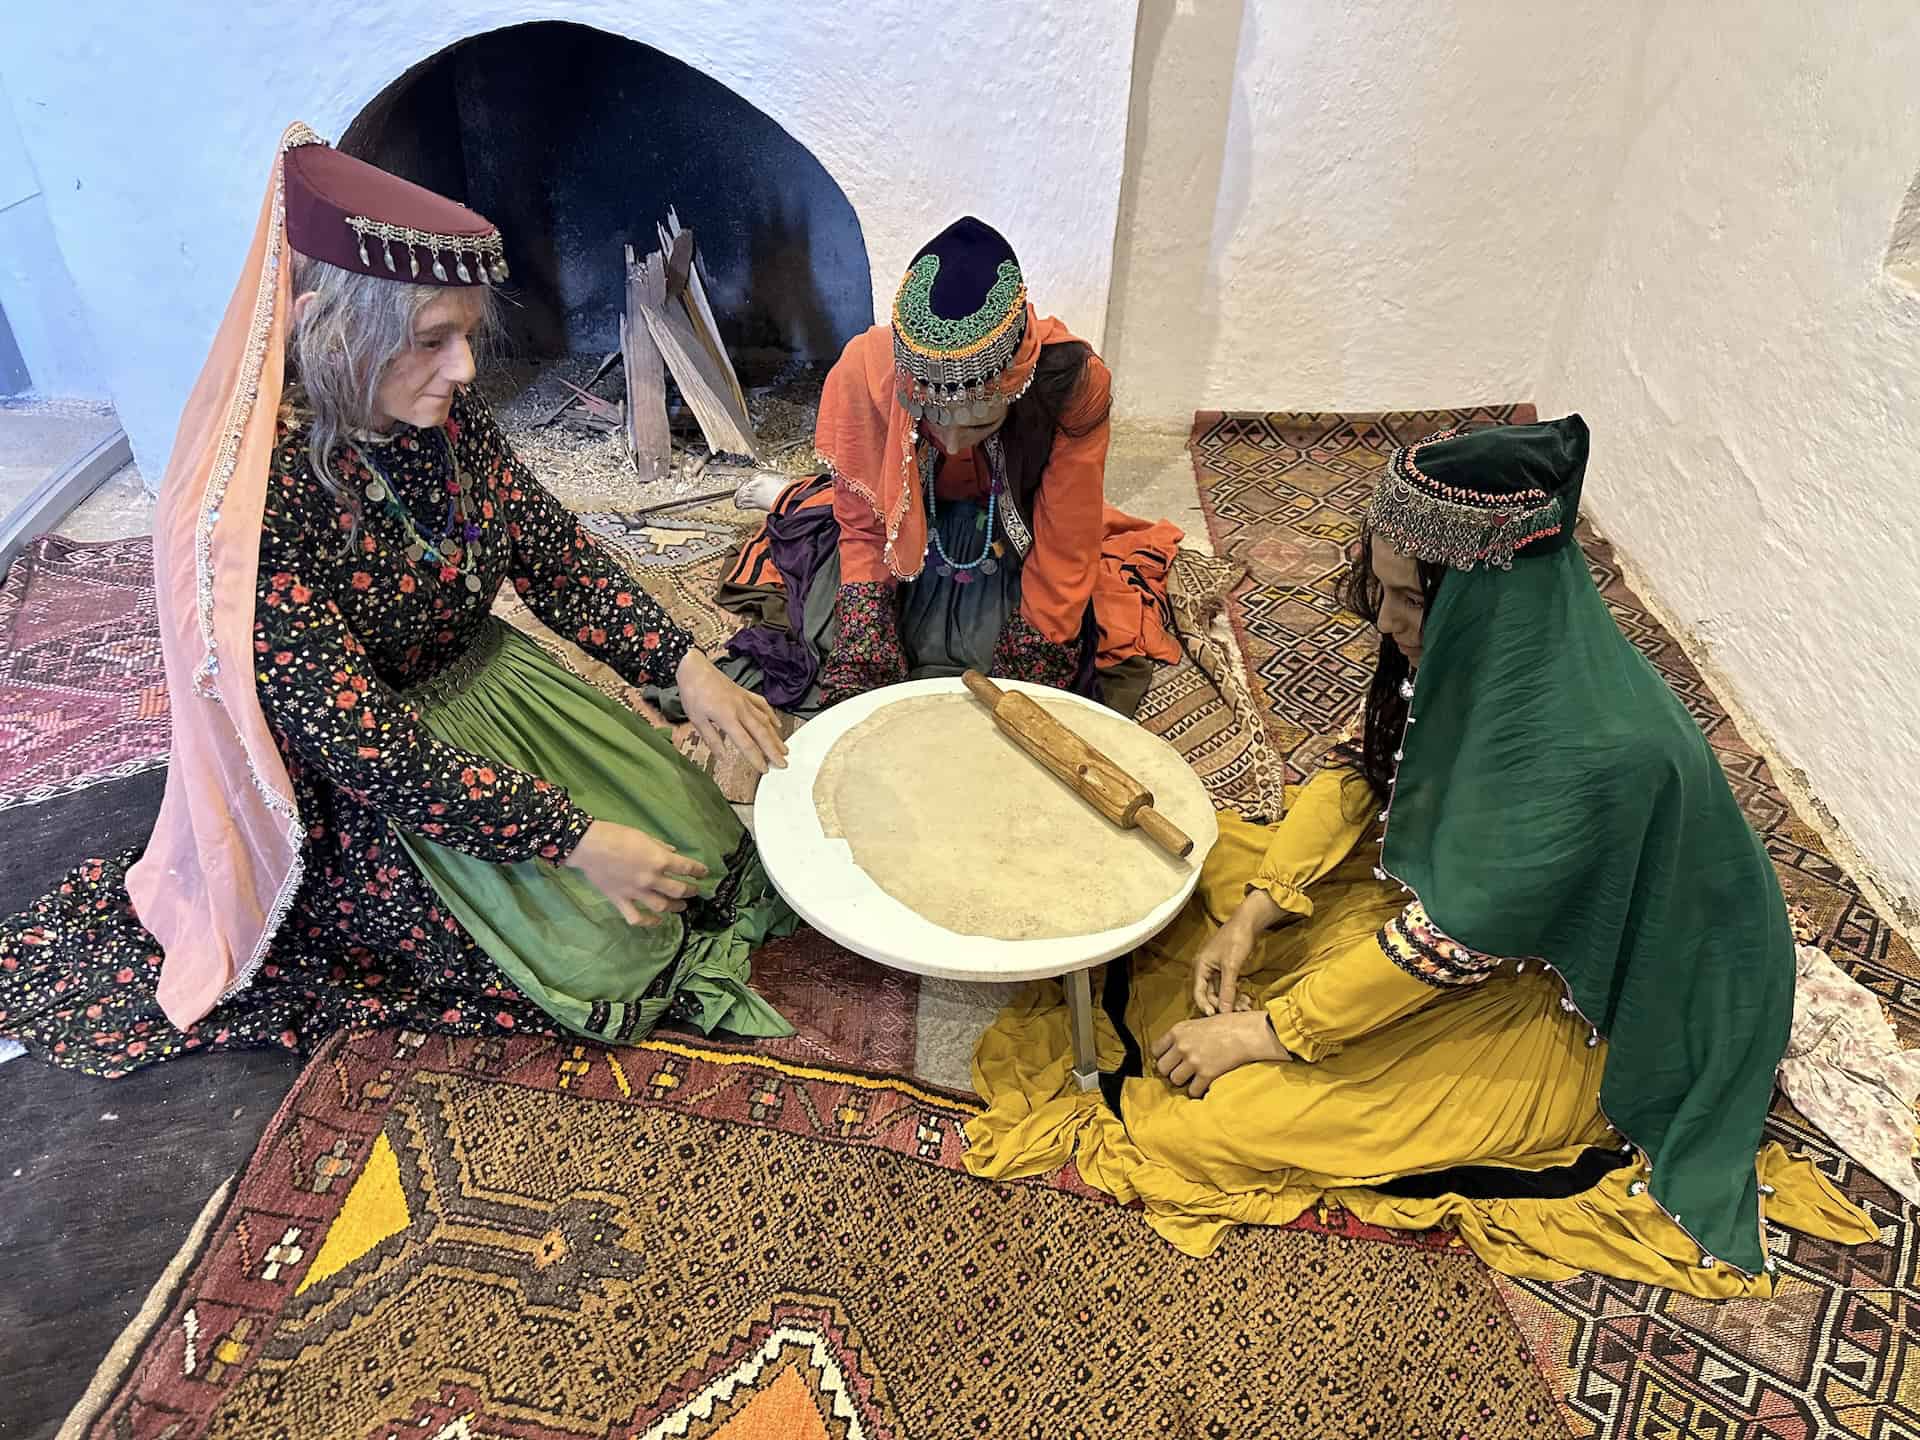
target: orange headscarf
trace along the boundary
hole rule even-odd
[[[816,424],[816,451],[838,480],[869,503],[885,525],[885,560],[890,572],[904,581],[916,578],[924,567],[927,535],[917,464],[919,421],[899,401],[891,326],[882,324],[855,338],[825,381]],[[1025,334],[1012,360],[992,383],[992,389],[1008,401],[1018,400],[1030,384],[1042,347],[1076,338],[1054,317],[1039,318],[1028,304]]]
[[[159,493],[155,531],[157,597],[172,722],[171,754],[163,803],[153,834],[127,881],[136,914],[165,950],[157,996],[169,1020],[184,1029],[253,978],[302,881],[302,828],[287,771],[255,693],[253,639],[256,570],[268,474],[283,383],[290,304],[290,253],[285,239],[284,155],[319,138],[297,123],[283,134],[244,270],[185,410]]]

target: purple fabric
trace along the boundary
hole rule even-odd
[[[728,643],[727,653],[755,662],[764,674],[760,693],[775,708],[788,709],[800,703],[815,682],[819,661],[802,634],[804,610],[815,576],[837,546],[839,533],[832,506],[819,505],[771,515],[765,523],[770,558],[786,590],[789,627],[783,630],[762,624],[739,631]]]
[[[728,655],[752,661],[761,671],[761,695],[777,709],[791,709],[803,699],[814,682],[818,665],[812,650],[792,630],[778,630],[765,624],[742,629],[728,641]]]

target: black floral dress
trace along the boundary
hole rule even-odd
[[[403,430],[337,467],[359,496],[378,478],[431,539],[451,528],[440,565],[409,551],[416,538],[389,506],[364,501],[357,516],[320,482],[306,454],[307,428],[284,409],[264,513],[254,634],[259,698],[285,760],[306,832],[304,881],[254,980],[184,1032],[165,1019],[155,998],[161,948],[133,913],[124,878],[138,851],[80,865],[53,891],[0,927],[0,1035],[22,1039],[34,1053],[90,1074],[112,1077],[182,1052],[268,1046],[305,1050],[341,1026],[394,1024],[451,1033],[553,1028],[545,1015],[510,983],[452,915],[391,833],[397,825],[498,864],[566,857],[592,822],[557,785],[434,739],[403,693],[450,667],[484,631],[498,584],[509,580],[539,618],[636,684],[669,683],[692,642],[515,458],[483,400],[470,388],[458,397],[444,431]]]

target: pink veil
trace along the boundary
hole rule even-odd
[[[143,857],[126,881],[138,917],[165,949],[157,996],[169,1020],[185,1029],[253,978],[302,881],[302,830],[289,778],[255,693],[252,638],[259,536],[284,375],[290,304],[289,252],[285,238],[283,158],[290,149],[322,141],[306,126],[295,123],[281,137],[247,262],[185,409],[159,494],[155,528],[157,598],[172,720],[171,756],[162,808]]]

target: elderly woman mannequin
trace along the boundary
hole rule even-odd
[[[0,932],[0,1031],[59,1063],[107,1076],[186,1051],[269,1044],[301,1049],[340,1025],[393,1022],[456,1033],[559,1025],[586,1036],[629,1040],[667,1016],[751,1034],[785,1033],[784,1022],[746,985],[750,949],[793,924],[725,799],[645,723],[574,679],[488,613],[496,588],[511,582],[541,619],[638,684],[674,682],[709,741],[738,745],[760,768],[785,761],[771,711],[722,676],[517,460],[476,391],[471,346],[506,270],[501,236],[473,212],[339,153],[297,126],[285,137],[247,269],[187,410],[161,494],[155,547],[175,740],[162,815],[139,863],[92,862]]]
[[[771,491],[750,482],[739,501],[774,511],[762,535],[746,547],[721,591],[719,603],[752,615],[768,615],[768,586],[780,593],[772,618],[734,641],[728,669],[784,708],[803,713],[899,681],[957,675],[968,669],[1075,690],[1131,714],[1157,661],[1176,662],[1181,652],[1167,631],[1166,573],[1181,538],[1177,527],[1134,520],[1104,503],[1110,376],[1098,356],[1056,319],[1036,314],[1015,252],[995,229],[969,216],[950,225],[917,253],[899,288],[891,319],[852,340],[825,380],[815,445],[832,474]]]
[[[986,1175],[1024,1175],[1073,1156],[1085,1178],[1119,1196],[1144,1198],[1152,1224],[1181,1247],[1204,1254],[1236,1223],[1286,1223],[1324,1195],[1373,1223],[1406,1229],[1448,1224],[1496,1270],[1548,1280],[1587,1269],[1716,1297],[1770,1293],[1763,1219],[1857,1243],[1874,1227],[1811,1167],[1760,1138],[1793,1007],[1794,945],[1774,872],[1689,714],[1614,624],[1573,539],[1589,437],[1580,418],[1436,438],[1398,451],[1377,489],[1349,600],[1383,636],[1360,740],[1333,758],[1273,828],[1228,819],[1187,915],[1134,962],[1124,1021],[1159,1072],[1115,1084],[1115,1114],[1061,1093],[1063,1022],[1043,998],[1005,1013],[979,1045],[975,1079],[992,1108],[970,1127],[969,1166]]]

